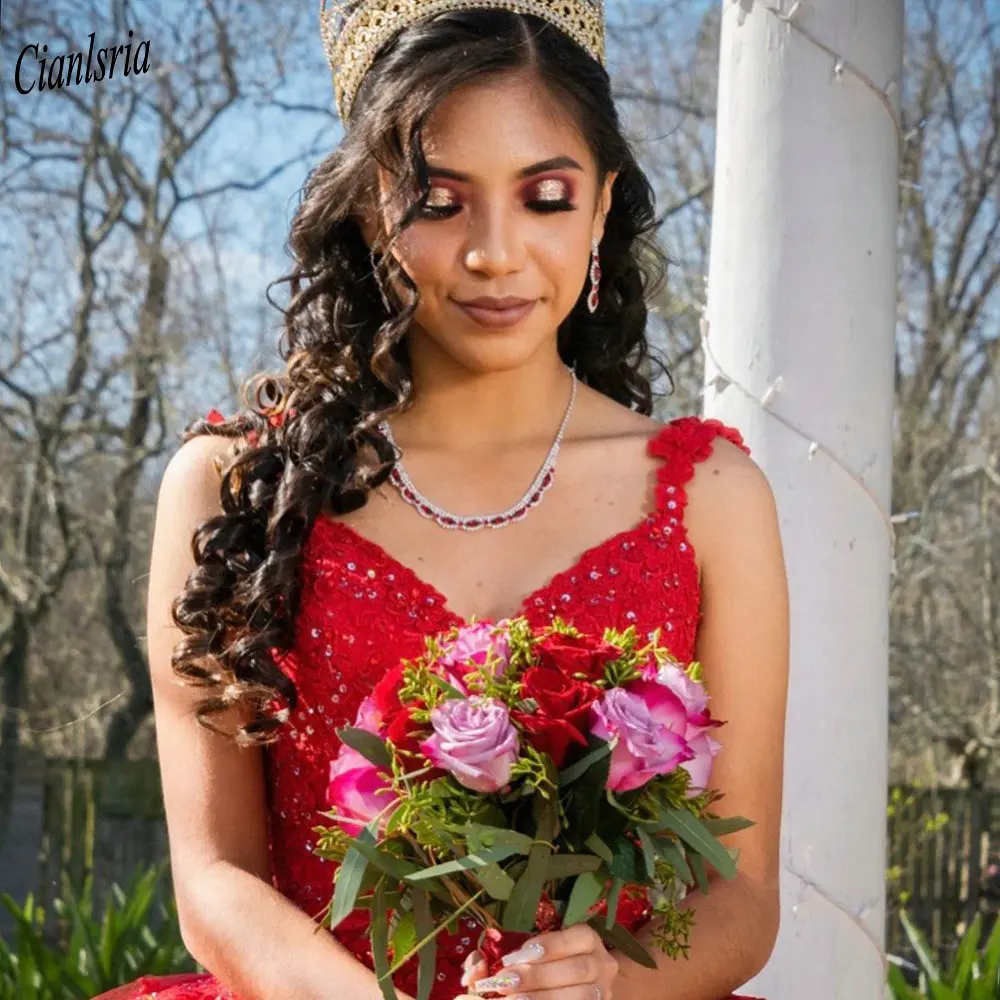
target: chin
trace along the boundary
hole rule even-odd
[[[471,335],[467,332],[450,331],[445,337],[421,331],[420,335],[434,341],[434,353],[443,354],[456,365],[476,374],[487,374],[514,370],[529,365],[540,353],[555,347],[556,339],[555,332],[538,333],[515,329],[508,330],[479,332]]]

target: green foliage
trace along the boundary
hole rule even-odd
[[[44,932],[45,913],[30,894],[22,906],[5,894],[0,895],[0,903],[12,914],[16,925],[10,940],[0,939],[0,1000],[84,1000],[145,975],[166,975],[195,970],[195,965],[184,949],[173,899],[162,904],[159,894],[166,871],[165,863],[154,868],[136,873],[125,888],[113,885],[102,915],[95,912],[91,879],[87,879],[79,896],[75,893],[64,875],[62,895],[52,906],[63,931],[57,941]]]
[[[919,786],[906,790],[897,786],[891,789],[887,806],[887,817],[890,833],[886,882],[889,909],[894,910],[906,906],[910,901],[910,892],[904,885],[908,871],[915,864],[918,852],[948,824],[949,816],[942,811],[921,810],[919,803]]]
[[[918,986],[910,986],[899,969],[890,965],[888,976],[888,996],[893,1000],[996,1000],[1000,1000],[1000,921],[996,922],[987,940],[982,944],[983,919],[981,914],[977,916],[960,941],[950,965],[943,969],[938,965],[926,940],[903,911],[900,916],[905,931],[919,962],[920,973]]]

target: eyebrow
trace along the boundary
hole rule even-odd
[[[544,172],[559,169],[572,169],[583,171],[583,167],[571,157],[563,155],[545,160],[521,169],[517,173],[517,179],[522,180]],[[471,183],[472,179],[469,175],[445,167],[428,164],[428,176],[452,179],[460,182]]]

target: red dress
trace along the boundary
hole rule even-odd
[[[294,648],[281,658],[281,666],[296,684],[299,698],[284,737],[264,751],[269,793],[270,856],[274,886],[303,910],[314,916],[324,909],[331,895],[333,864],[312,854],[313,829],[323,808],[329,763],[340,746],[334,729],[353,722],[358,705],[385,671],[402,659],[421,656],[426,636],[466,622],[448,607],[443,595],[380,547],[337,519],[319,518],[302,553],[302,598]],[[659,458],[655,507],[639,523],[597,544],[523,600],[517,612],[536,625],[545,625],[557,614],[587,632],[634,625],[647,634],[660,627],[661,637],[680,661],[692,660],[700,614],[700,593],[697,566],[682,517],[687,500],[685,489],[697,463],[710,456],[716,436],[723,436],[749,453],[739,432],[716,421],[684,416],[667,424],[648,443],[648,453]],[[209,975],[145,978],[100,997],[104,1000],[239,1000]],[[431,1000],[451,1000],[461,992],[462,961],[474,947],[480,928],[474,920],[464,920],[457,933],[439,935],[437,976]],[[367,911],[356,911],[334,931],[338,940],[371,969],[373,965],[367,933]],[[415,961],[394,977],[398,989],[415,996]]]

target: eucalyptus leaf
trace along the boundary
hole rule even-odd
[[[601,866],[602,862],[600,858],[594,855],[576,854],[554,854],[548,859],[546,874],[548,880],[560,880],[587,872],[597,871]]]
[[[505,859],[521,852],[517,846],[509,845],[499,845],[493,848],[435,865],[425,869],[413,871],[405,876],[406,881],[410,883],[417,883],[444,876],[484,867],[488,865]]]
[[[390,752],[385,744],[377,735],[358,727],[344,727],[336,730],[341,742],[358,752],[370,762],[378,766],[390,768],[392,760]]]
[[[596,872],[585,872],[576,878],[567,905],[563,921],[563,926],[568,927],[587,920],[589,911],[599,900],[606,883],[606,878]]]
[[[756,824],[751,820],[744,817],[735,817],[706,819],[702,821],[706,829],[714,836],[722,836],[733,833],[752,827]]]
[[[586,839],[585,844],[593,853],[599,857],[606,863],[610,864],[613,858],[612,850],[595,832]]]
[[[702,894],[708,895],[709,891],[709,885],[707,875],[703,858],[695,852],[688,855],[688,861]]]
[[[418,956],[418,987],[416,1000],[428,1000],[435,980],[437,953],[437,942],[428,893],[420,889],[414,889],[412,900],[412,909],[415,919],[418,943],[422,942]]]
[[[334,930],[353,911],[365,872],[368,867],[368,860],[353,844],[347,851],[338,872],[335,891],[329,919],[329,929]],[[371,845],[375,845],[378,821],[374,820],[353,840]]]
[[[616,924],[619,901],[621,892],[624,887],[624,881],[615,876],[612,880],[607,902],[607,910],[605,920],[605,928],[610,930]]]
[[[374,970],[384,1000],[399,1000],[389,973],[388,952],[389,948],[387,911],[384,888],[384,880],[380,880],[375,889],[372,904],[370,930]]]
[[[648,880],[652,884],[655,880],[655,863],[657,856],[656,846],[651,836],[644,829],[638,828],[638,835],[641,847]]]
[[[694,815],[687,809],[663,808],[659,814],[656,829],[669,829],[716,868],[724,878],[731,879],[736,876],[736,867],[734,861],[726,850]]]
[[[638,940],[620,925],[616,924],[610,928],[606,926],[604,920],[598,917],[588,921],[590,925],[602,938],[605,942],[641,966],[654,970],[658,968],[655,959]]]
[[[527,867],[516,883],[504,909],[503,920],[503,929],[509,931],[530,932],[534,927],[536,912],[543,891],[547,873],[547,867],[551,854],[551,849],[547,844],[536,843],[529,853]]]
[[[517,849],[515,853],[528,854],[534,842],[530,836],[513,830],[483,824],[471,823],[466,825],[464,829],[469,847],[472,851],[477,853],[483,850],[506,845]]]
[[[400,880],[420,869],[411,861],[394,856],[372,844],[356,839],[353,844],[354,849],[365,856],[369,863],[384,873]]]
[[[559,787],[565,787],[580,778],[591,766],[610,755],[611,751],[610,744],[604,742],[595,749],[590,751],[582,758],[559,773],[557,782]]]
[[[492,864],[476,869],[471,874],[494,900],[509,900],[515,885],[515,880],[497,864]]]

